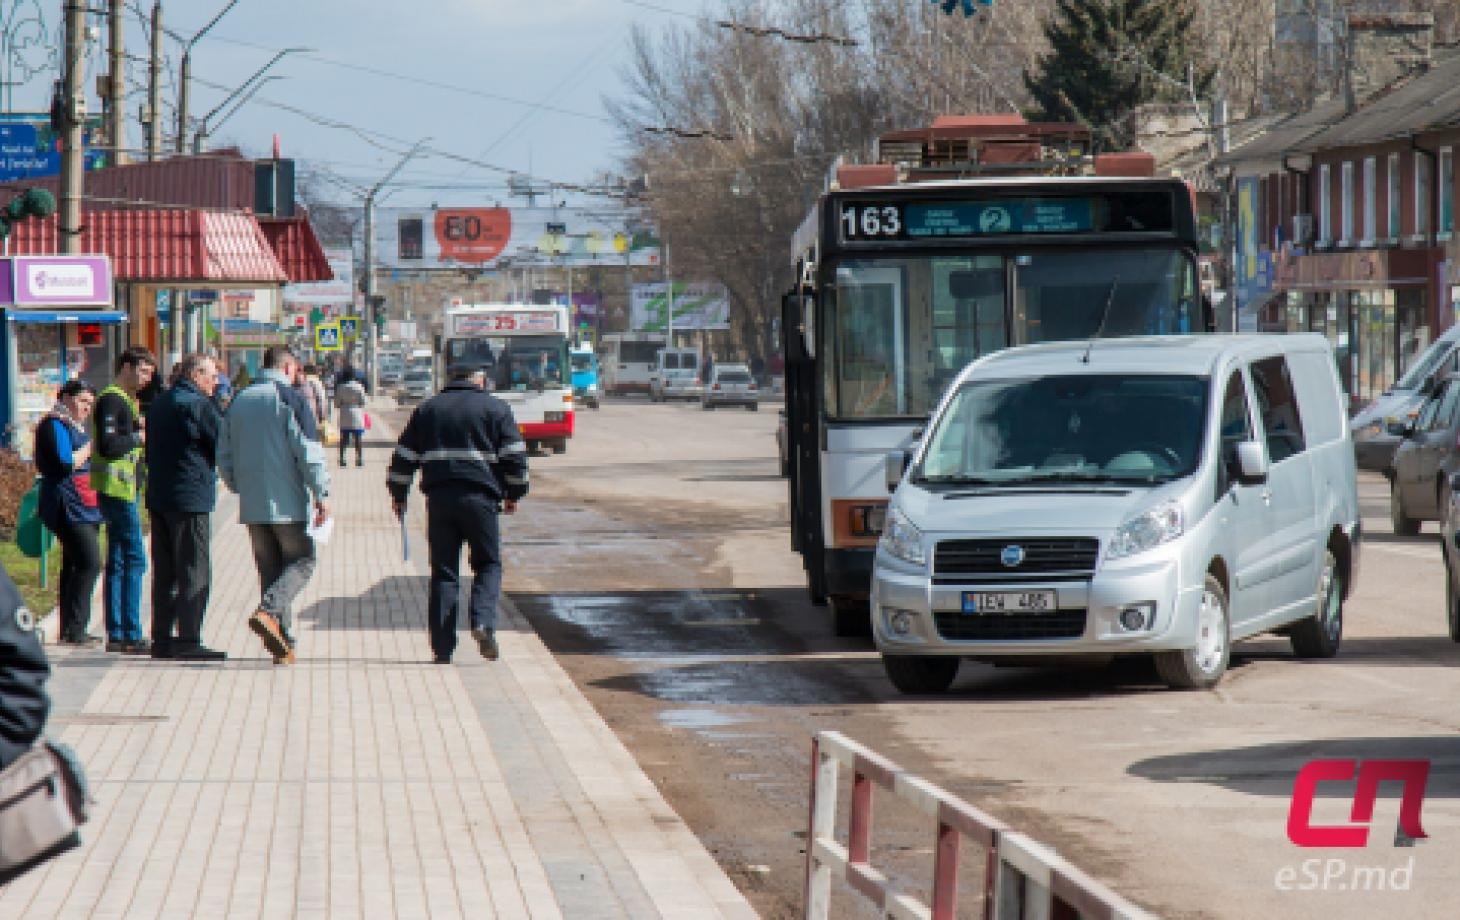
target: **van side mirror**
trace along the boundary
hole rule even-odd
[[[1431,374],[1425,377],[1421,385],[1421,393],[1426,394],[1430,394],[1434,392],[1438,384],[1438,374]]]
[[[1265,449],[1259,441],[1244,441],[1236,444],[1237,478],[1242,485],[1258,485],[1267,481],[1269,469]]]
[[[905,474],[911,459],[911,451],[903,449],[888,452],[885,457],[885,474],[887,489],[889,493],[895,492]]]
[[[1414,425],[1412,420],[1392,420],[1387,423],[1386,428],[1387,432],[1391,435],[1405,439],[1412,437],[1414,430]]]

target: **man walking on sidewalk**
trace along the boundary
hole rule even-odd
[[[96,491],[107,534],[104,588],[104,604],[108,651],[148,655],[151,646],[143,635],[140,617],[142,582],[147,562],[138,507],[138,474],[145,434],[138,396],[156,374],[156,360],[146,348],[133,346],[125,350],[117,360],[115,381],[100,392],[93,416],[94,426],[91,484]]]
[[[201,630],[211,585],[210,520],[216,501],[216,451],[221,419],[211,399],[217,384],[215,361],[201,354],[188,354],[180,361],[178,381],[153,402],[147,413],[147,506],[150,514],[153,575],[152,657],[213,662],[227,658],[226,653],[202,646]]]
[[[240,496],[240,519],[248,529],[261,586],[261,603],[248,622],[278,664],[292,664],[295,660],[292,621],[292,603],[311,577],[316,563],[315,545],[307,530],[311,518],[318,527],[328,518],[329,477],[320,443],[300,420],[300,410],[309,413],[302,394],[292,386],[299,362],[287,346],[273,346],[264,353],[264,369],[256,381],[236,394],[225,417],[219,452],[219,467],[225,483]]]
[[[499,655],[494,629],[502,576],[498,513],[512,514],[528,490],[527,450],[508,405],[484,390],[485,368],[479,364],[453,364],[449,370],[451,380],[444,390],[415,409],[399,439],[390,467],[388,483],[396,516],[404,516],[409,489],[417,468],[421,469],[421,491],[427,495],[428,537],[431,574],[428,620],[435,663],[448,664],[456,647],[460,557],[463,543],[468,546],[474,575],[469,602],[470,627],[483,657],[494,661]]]

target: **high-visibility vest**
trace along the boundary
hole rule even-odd
[[[91,461],[91,485],[99,494],[127,501],[135,501],[137,497],[137,473],[142,451],[140,446],[115,460],[102,457],[99,451],[94,451]],[[97,399],[114,393],[126,399],[135,419],[140,417],[140,405],[136,399],[113,383],[101,391]],[[100,433],[93,419],[93,444],[100,444]]]

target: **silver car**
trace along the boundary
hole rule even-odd
[[[759,389],[748,367],[743,364],[718,364],[713,366],[708,379],[704,385],[701,400],[702,408],[708,410],[723,406],[742,406],[752,411],[757,411],[759,407]]]
[[[969,365],[947,391],[921,445],[888,456],[888,486],[895,489],[876,554],[871,598],[872,627],[889,678],[903,692],[939,692],[952,684],[962,657],[1007,662],[1036,657],[1150,655],[1164,681],[1177,688],[1211,687],[1222,678],[1234,640],[1279,630],[1302,658],[1336,655],[1343,631],[1343,605],[1356,572],[1360,533],[1355,460],[1333,356],[1321,335],[1169,337],[1039,345],[1002,351]]]

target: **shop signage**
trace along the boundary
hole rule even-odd
[[[1351,289],[1371,289],[1427,283],[1429,274],[1424,250],[1376,250],[1300,255],[1289,260],[1279,259],[1276,283],[1280,288],[1332,290]]]
[[[112,277],[109,257],[105,255],[89,255],[73,256],[47,255],[43,256],[15,256],[0,261],[0,303],[21,308],[52,307],[109,306],[112,302]]]

